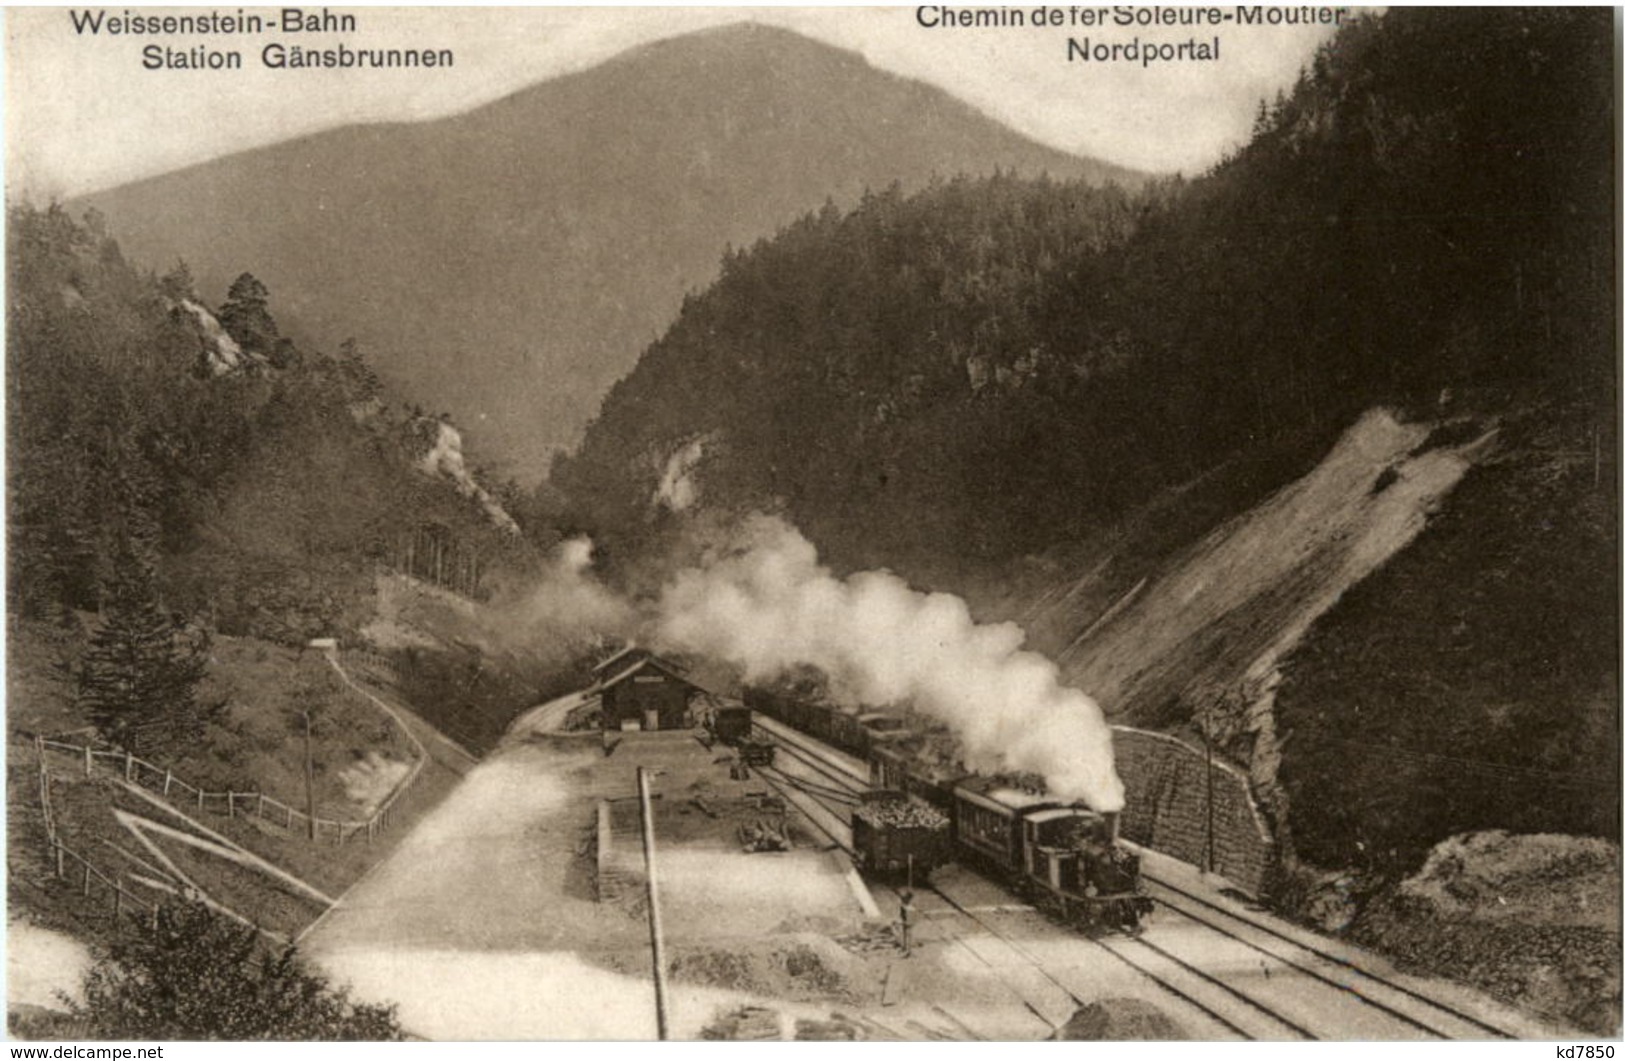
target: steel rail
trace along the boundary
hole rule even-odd
[[[1350,960],[1306,943],[1263,923],[1246,918],[1227,910],[1223,906],[1165,880],[1142,873],[1147,881],[1227,917],[1281,940],[1289,945],[1342,967],[1354,975],[1382,985],[1463,1022],[1483,1029],[1498,1037],[1510,1040],[1519,1038],[1482,1019],[1363,968]],[[1346,991],[1365,1002],[1425,1031],[1442,1035],[1439,1030],[1371,998],[1299,962],[1263,947],[1226,928],[1164,899],[1156,900],[1193,920],[1302,971],[1317,979]]]
[[[762,731],[780,748],[820,773],[856,794],[868,788],[867,778],[861,778],[818,754],[818,750],[807,746],[805,742],[811,738],[787,739],[764,727]]]
[[[1155,973],[1098,940],[1080,934],[1079,938],[1097,946],[1127,966],[1244,1039],[1254,1039],[1246,1031],[1220,1013]],[[1069,997],[1081,1005],[1086,1003],[1079,996],[1049,972],[1036,957],[935,886],[930,886],[930,890],[961,915],[1002,942]],[[1013,984],[998,975],[994,966],[956,934],[950,932],[954,941],[969,951],[991,969],[995,969],[994,975],[1020,998],[1020,993]],[[853,847],[842,842],[809,815],[805,815],[816,828],[849,855],[854,854]],[[1267,1016],[1289,1027],[1294,1025],[1254,1003]],[[787,786],[794,788],[793,780],[776,769],[771,771]],[[779,785],[764,771],[758,771],[768,783],[779,790]],[[812,793],[798,789],[806,797],[818,801]],[[823,806],[826,813],[836,813],[831,807]],[[1200,976],[1212,980],[1198,970],[1192,970]],[[1169,956],[1176,964],[1187,964]],[[887,886],[890,891],[896,892],[895,887]]]
[[[1095,945],[1137,973],[1208,1016],[1243,1039],[1252,1040],[1256,1038],[1229,1018],[1166,979],[1108,945],[1105,941],[1079,933],[1078,938]],[[970,920],[1004,942],[1054,982],[1055,978],[1039,965],[1038,960],[1018,944],[933,885],[931,890]],[[1251,1003],[1269,1017],[1289,1026],[1290,1022],[1284,1020],[1255,1003]],[[1213,979],[1197,970],[1192,970],[1205,979]],[[1172,959],[1177,964],[1186,965],[1177,959]],[[1069,990],[1055,981],[1064,990]]]

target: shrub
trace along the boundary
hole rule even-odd
[[[86,1022],[89,1037],[146,1040],[398,1040],[403,1037],[393,1007],[350,1001],[347,990],[332,988],[325,978],[307,969],[291,945],[277,950],[265,948],[256,929],[232,922],[195,901],[161,908],[154,931],[133,932],[111,946],[85,975],[81,1002],[69,1000],[74,1016]]]

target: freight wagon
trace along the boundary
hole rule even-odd
[[[851,825],[853,846],[858,867],[877,876],[908,879],[909,883],[926,880],[933,868],[952,860],[949,817],[931,806],[911,800],[902,792],[870,792],[853,812]]]
[[[1101,813],[1010,782],[1008,778],[986,778],[919,759],[910,750],[912,734],[896,716],[879,713],[858,714],[760,690],[746,690],[745,701],[752,709],[868,760],[871,786],[933,808],[947,817],[946,851],[932,865],[956,859],[985,868],[1070,922],[1090,930],[1110,927],[1133,932],[1153,904],[1143,893],[1138,858],[1117,840],[1117,813]],[[894,862],[893,851],[909,852],[915,837],[890,834],[891,827],[858,807],[853,816],[854,844],[860,859],[875,865]]]
[[[744,702],[752,709],[860,758],[866,758],[872,749],[906,739],[910,734],[901,718],[882,712],[863,712],[828,704],[816,703],[755,688],[745,690]]]
[[[1134,932],[1142,915],[1151,909],[1151,901],[1142,894],[1138,858],[1117,840],[1117,814],[1103,814],[1000,779],[945,772],[943,766],[918,760],[902,745],[876,747],[869,756],[871,786],[897,792],[946,812],[949,818],[949,848],[953,857],[988,871],[1035,897],[1066,921],[1088,929],[1112,927]]]

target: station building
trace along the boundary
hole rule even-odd
[[[693,725],[692,708],[696,699],[706,695],[706,691],[685,677],[679,666],[644,649],[629,646],[598,665],[594,670],[601,703],[602,726],[607,731],[684,729]]]

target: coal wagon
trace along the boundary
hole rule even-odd
[[[852,815],[852,843],[858,868],[880,877],[911,877],[916,881],[924,880],[934,868],[951,860],[953,855],[949,818],[935,808],[896,791],[868,792]]]
[[[716,710],[711,720],[711,728],[717,741],[721,743],[736,746],[750,738],[752,727],[752,713],[748,707],[738,706],[725,706]]]

